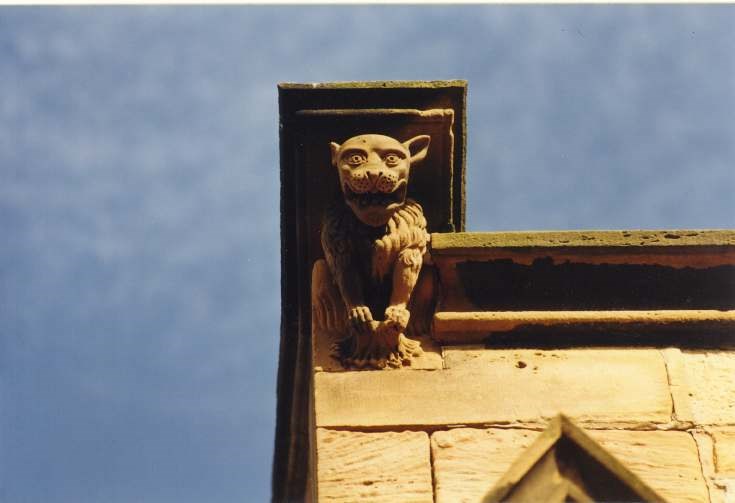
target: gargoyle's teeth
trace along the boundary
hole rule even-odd
[[[346,199],[349,201],[355,201],[360,208],[371,206],[386,207],[392,204],[401,203],[404,201],[406,194],[406,185],[405,181],[401,181],[395,190],[387,193],[383,192],[375,192],[371,191],[365,192],[356,192],[345,182],[343,190]]]

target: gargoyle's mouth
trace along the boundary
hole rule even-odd
[[[387,193],[379,192],[374,192],[356,193],[345,182],[343,189],[345,197],[348,201],[355,202],[360,208],[373,206],[378,207],[387,207],[393,204],[402,204],[405,200],[407,189],[407,183],[403,180],[398,183],[398,187],[392,192]]]

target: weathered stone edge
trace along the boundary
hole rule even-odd
[[[561,249],[596,248],[606,247],[612,252],[616,247],[625,248],[647,248],[716,247],[735,248],[735,230],[629,230],[587,231],[531,231],[435,233],[431,235],[431,252],[437,255],[481,255],[490,250],[503,249],[531,250],[541,248]]]
[[[285,82],[277,84],[279,89],[368,89],[391,88],[404,88],[419,89],[426,88],[430,89],[443,88],[466,88],[468,84],[466,80],[458,79],[454,80],[409,81],[398,80],[380,81],[344,81],[320,83],[301,83]]]
[[[632,336],[642,332],[658,331],[675,328],[685,329],[689,332],[699,331],[720,333],[724,331],[735,332],[735,310],[724,311],[716,310],[607,310],[605,311],[476,311],[472,312],[454,311],[442,311],[435,313],[433,320],[433,336],[440,343],[457,343],[476,344],[490,341],[493,333],[506,332],[524,328],[556,327],[560,330],[583,327],[591,331],[590,335],[614,329],[626,328]]]

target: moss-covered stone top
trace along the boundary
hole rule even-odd
[[[588,248],[693,247],[735,247],[735,230],[612,230],[608,231],[536,231],[490,232],[435,233],[431,235],[431,252],[436,255],[481,255],[489,251],[500,249],[576,248]]]
[[[389,80],[391,81],[370,81],[311,83],[279,83],[278,87],[282,89],[364,89],[387,88],[394,88],[431,89],[453,87],[467,88],[467,81],[463,80],[447,80],[415,81]]]

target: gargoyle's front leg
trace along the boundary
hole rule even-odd
[[[380,324],[378,321],[373,320],[370,310],[366,305],[357,305],[347,309],[347,330],[343,337],[336,345],[343,365],[350,367],[364,368],[366,367],[381,368],[385,366],[386,356],[386,350],[380,344],[380,339],[376,339],[376,332]]]
[[[364,299],[363,282],[356,266],[351,260],[344,255],[331,254],[326,252],[326,259],[342,298],[347,313],[347,329],[355,332],[364,334],[370,331],[373,320],[372,314]]]
[[[417,248],[407,248],[401,252],[394,266],[392,282],[392,292],[389,305],[385,312],[385,321],[398,333],[404,332],[408,324],[410,314],[406,307],[418,279],[422,263],[422,251]]]
[[[410,313],[406,308],[412,292],[417,282],[421,268],[423,252],[416,248],[408,248],[401,252],[394,266],[392,292],[389,305],[385,312],[385,320],[381,325],[378,330],[383,346],[393,348],[387,363],[392,366],[400,366],[404,362],[410,362],[412,357],[421,355],[423,351],[419,342],[405,337],[405,331],[409,321]]]
[[[358,269],[349,261],[339,262],[334,257],[327,255],[328,260],[333,271],[335,282],[339,289],[346,308],[346,332],[337,344],[340,356],[344,364],[358,367],[377,366],[381,363],[374,357],[376,341],[374,335],[379,323],[374,320],[370,308],[366,305],[363,287],[363,282]]]

